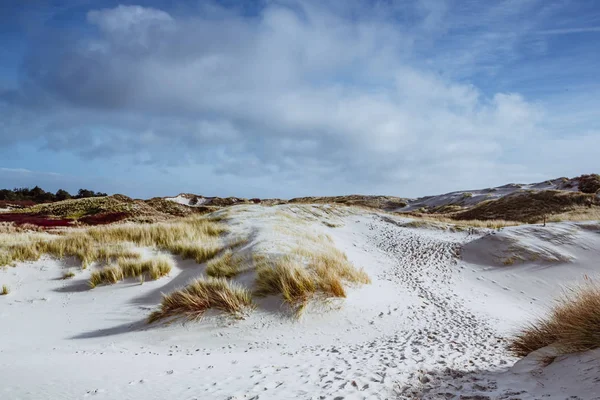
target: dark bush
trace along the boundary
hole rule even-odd
[[[66,191],[62,189],[60,189],[56,192],[55,197],[57,201],[59,201],[66,200],[71,198],[71,195]]]
[[[78,191],[78,195],[72,197],[66,190],[60,189],[55,193],[47,192],[38,186],[33,187],[32,189],[26,188],[14,188],[13,190],[5,189],[0,189],[0,201],[30,201],[37,204],[66,200],[72,198],[103,197],[108,195],[105,193],[91,191],[93,190],[81,189]]]
[[[590,174],[588,175],[581,175],[579,178],[579,185],[578,187],[580,192],[587,193],[596,193],[600,188],[600,175],[596,174]]]

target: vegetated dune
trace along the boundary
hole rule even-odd
[[[206,197],[187,193],[165,199],[178,204],[199,208],[208,207],[225,207],[242,204],[261,204],[265,205],[288,204],[334,204],[365,207],[377,210],[405,213],[415,216],[434,216],[457,220],[500,220],[526,222],[535,222],[545,217],[566,213],[579,216],[574,218],[582,220],[591,218],[600,211],[596,208],[590,211],[583,210],[584,207],[600,207],[600,196],[593,191],[600,183],[600,176],[592,174],[569,179],[564,177],[532,184],[509,184],[492,188],[464,191],[458,191],[440,195],[428,196],[414,199],[391,196],[359,195],[298,197],[289,200],[275,199],[258,199]],[[569,219],[569,215],[562,215],[561,219]]]
[[[320,204],[339,204],[353,206],[359,206],[389,211],[404,207],[407,205],[407,200],[403,198],[391,196],[376,196],[354,195],[347,195],[345,196],[317,197],[303,197],[290,199],[288,203]]]
[[[595,195],[577,192],[550,190],[528,192],[519,192],[494,200],[485,201],[465,211],[452,214],[451,218],[459,220],[481,220],[500,219],[527,222],[537,222],[548,216],[586,209],[593,211],[600,212],[600,201]]]
[[[228,197],[224,198],[218,197],[208,197],[187,193],[182,193],[174,197],[165,197],[164,199],[180,204],[197,208],[202,207],[212,207],[213,209],[219,207],[225,207],[244,204],[255,204],[270,205],[283,204],[287,202],[286,200],[278,199],[265,199],[253,198],[251,199],[235,197]]]
[[[78,219],[124,211],[134,222],[36,232],[8,225],[0,231],[0,264],[17,264],[0,270],[0,325],[11,328],[0,342],[2,393],[14,398],[83,397],[94,395],[107,398],[278,398],[459,399],[568,398],[593,399],[597,394],[600,365],[597,349],[570,354],[574,332],[593,339],[595,314],[578,313],[577,328],[568,332],[559,323],[537,342],[527,337],[556,316],[549,311],[564,289],[594,279],[600,271],[600,218],[596,221],[509,225],[486,227],[486,221],[455,220],[431,212],[430,220],[337,203],[318,204],[290,203],[270,206],[252,201],[224,207],[185,204],[160,198],[142,201],[112,196],[89,204],[55,203],[57,208],[36,208],[36,215]],[[595,209],[579,202],[581,193],[539,191],[538,200],[557,205],[553,210],[560,213]],[[580,351],[594,348],[588,342],[577,339]],[[517,189],[500,199],[518,196]],[[520,336],[526,345],[514,347]],[[537,212],[532,205],[525,215]]]
[[[0,214],[0,222],[13,222],[17,224],[30,224],[40,226],[67,226],[77,222],[89,225],[95,225],[106,224],[121,221],[146,222],[155,222],[195,214],[208,212],[215,209],[207,208],[192,208],[160,198],[155,198],[148,200],[135,200],[123,195],[111,195],[113,196],[72,199],[50,203],[45,203],[14,210]]]

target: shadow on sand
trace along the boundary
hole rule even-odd
[[[88,280],[84,279],[79,279],[70,282],[64,286],[52,290],[59,293],[73,293],[82,292],[90,290],[90,287],[88,283]],[[55,280],[63,280],[61,277]]]
[[[152,327],[153,326],[147,324],[145,320],[140,320],[140,321],[124,323],[110,328],[100,329],[92,331],[84,332],[80,334],[70,337],[69,339],[86,339],[104,337],[113,336],[136,331],[142,331]]]

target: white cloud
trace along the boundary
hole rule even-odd
[[[418,1],[413,12],[421,18],[415,26],[399,24],[393,7],[373,10],[361,2],[353,2],[356,15],[347,15],[325,3],[288,1],[283,4],[270,3],[254,18],[223,10],[209,15],[179,15],[140,6],[125,6],[88,12],[87,22],[99,30],[93,37],[74,37],[56,54],[42,54],[42,62],[30,65],[30,80],[21,93],[25,98],[43,93],[53,100],[42,111],[34,131],[46,141],[47,148],[77,152],[89,157],[131,156],[135,162],[175,165],[208,165],[218,174],[263,176],[281,182],[296,181],[310,190],[367,191],[405,183],[422,192],[427,185],[414,183],[424,177],[449,182],[463,176],[473,181],[491,176],[516,176],[522,169],[506,156],[516,148],[531,148],[550,133],[544,123],[547,112],[541,104],[533,103],[517,93],[485,92],[466,79],[440,74],[437,64],[454,56],[448,53],[424,60],[422,55],[429,52],[427,43],[452,29],[461,29],[468,15],[449,20],[450,7],[441,2]],[[457,36],[464,48],[448,63],[465,70],[496,61],[498,56],[489,54],[491,45],[502,55],[513,57],[519,32],[506,36],[495,32],[469,39],[465,30]],[[476,25],[511,17],[537,2],[530,0],[517,6],[511,1],[485,10],[476,19]],[[10,126],[29,126],[22,119]]]

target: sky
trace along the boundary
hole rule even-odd
[[[209,196],[274,197],[286,198],[312,195],[381,194],[413,197],[520,182],[525,183],[600,171],[600,3],[596,0],[318,0],[192,1],[32,0],[0,3],[0,187],[40,186],[48,190],[85,188],[135,197],[165,196],[188,192]]]

